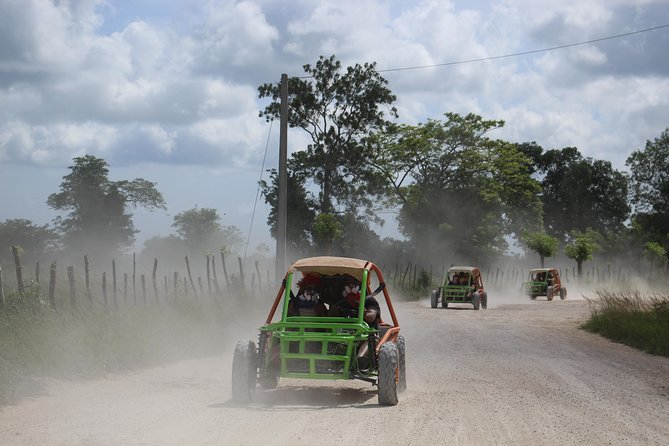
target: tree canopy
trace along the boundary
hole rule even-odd
[[[130,181],[111,181],[108,176],[109,172],[108,163],[104,160],[91,155],[74,158],[74,164],[68,168],[72,171],[63,178],[60,188],[60,192],[52,194],[48,197],[47,203],[52,209],[70,212],[64,217],[58,217],[55,222],[63,237],[63,241],[66,247],[76,251],[90,254],[112,252],[132,245],[136,232],[129,209],[138,206],[151,210],[165,208],[165,201],[153,183],[141,178]]]

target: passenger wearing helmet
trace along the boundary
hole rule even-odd
[[[321,283],[320,276],[313,274],[307,274],[298,282],[299,290],[297,296],[292,296],[289,304],[288,313],[291,316],[323,316],[327,315],[327,307],[321,302],[319,290]]]
[[[333,308],[333,312],[340,316],[354,317],[357,316],[361,296],[360,291],[360,282],[352,277],[348,277],[342,293],[342,298]],[[378,301],[367,293],[364,303],[365,307],[363,319],[369,326],[376,326],[380,320],[380,307]]]

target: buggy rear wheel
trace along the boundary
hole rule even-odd
[[[407,386],[406,381],[406,360],[405,353],[406,351],[405,340],[403,336],[399,335],[397,339],[397,345],[399,364],[399,371],[398,392],[404,392]]]
[[[431,294],[431,308],[435,308],[437,307],[438,299],[438,292],[437,290],[433,290]]]
[[[481,306],[483,309],[487,309],[487,292],[483,292],[481,295]]]
[[[399,376],[398,363],[398,349],[396,344],[392,342],[386,342],[379,348],[378,377],[378,401],[380,405],[397,405],[398,401],[398,380]]]
[[[232,373],[232,392],[233,400],[238,403],[248,403],[252,400],[254,393],[256,384],[257,372],[256,366],[257,358],[256,348],[254,342],[250,341],[241,341],[236,344],[233,358]]]
[[[560,290],[560,298],[561,300],[565,300],[567,296],[567,291],[566,287],[561,287]]]

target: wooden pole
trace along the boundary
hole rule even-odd
[[[206,270],[207,286],[208,292],[210,299],[212,298],[212,294],[211,275],[210,256],[208,253],[206,256]]]
[[[21,297],[23,298],[25,293],[23,280],[22,273],[22,267],[19,254],[19,248],[16,246],[11,246],[11,248],[15,265],[17,281],[18,290]]]
[[[56,277],[56,262],[52,262],[50,266],[50,273],[49,284],[48,297],[51,308],[55,311],[56,309],[55,295]]]
[[[92,303],[92,294],[90,288],[90,270],[88,256],[84,254],[84,261],[85,283],[85,290],[87,299]]]
[[[4,290],[3,286],[2,269],[0,265],[0,307],[3,307],[5,303]]]
[[[70,302],[72,307],[76,307],[76,290],[74,274],[74,267],[72,266],[68,266],[67,270],[68,278],[70,293]]]
[[[238,256],[238,260],[240,275],[241,288],[244,289],[245,289],[245,280],[243,268],[243,265],[241,257]]]
[[[258,289],[259,293],[262,289],[261,284],[261,274],[259,268],[259,262],[257,259],[255,262],[255,268],[257,273],[258,281]]]
[[[229,288],[230,284],[228,276],[226,267],[225,258],[223,250],[221,250],[220,253],[221,257],[222,267],[226,284],[226,288]]]
[[[137,303],[136,284],[136,253],[133,252],[133,262],[132,279],[132,283],[133,295],[135,303],[136,304]]]
[[[107,279],[106,272],[102,272],[102,284],[103,302],[106,307],[108,303],[107,290]]]
[[[142,293],[142,296],[144,305],[148,304],[147,303],[146,288],[146,282],[145,275],[141,273],[140,277]]]
[[[192,276],[189,261],[188,256],[185,256],[185,260],[187,268],[187,272],[191,287],[192,287],[193,291],[195,293],[195,297],[197,300],[197,293]]]
[[[158,264],[158,259],[154,257],[154,263],[152,273],[152,282],[154,293],[154,295],[156,302],[159,302],[159,296],[156,276]]]
[[[117,276],[115,260],[113,258],[112,261],[112,294],[113,302],[115,307],[118,307],[117,290]]]
[[[39,287],[40,283],[40,265],[39,261],[37,261],[35,267],[35,281],[38,287]]]

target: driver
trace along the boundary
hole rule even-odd
[[[334,306],[339,315],[350,316],[356,315],[359,307],[360,299],[360,282],[351,276],[347,280],[342,293],[343,298]],[[376,326],[380,321],[380,307],[378,302],[373,296],[367,296],[364,303],[365,307],[363,319],[369,326]]]

